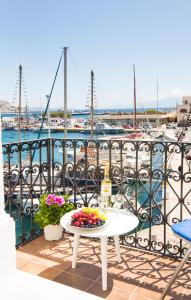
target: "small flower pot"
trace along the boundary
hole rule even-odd
[[[63,230],[62,226],[60,225],[50,225],[52,224],[45,226],[44,229],[44,234],[45,240],[51,241],[58,240],[62,238]]]

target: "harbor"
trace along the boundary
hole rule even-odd
[[[189,197],[190,193],[189,182],[190,165],[187,158],[190,148],[188,143],[184,146],[179,142],[189,141],[188,119],[182,127],[178,127],[176,111],[167,112],[149,110],[145,111],[138,111],[136,105],[136,85],[134,79],[134,109],[121,113],[112,110],[95,112],[94,105],[94,74],[91,70],[91,94],[89,107],[87,113],[83,112],[66,114],[66,106],[61,117],[61,112],[51,112],[49,108],[50,97],[47,97],[47,104],[44,113],[27,111],[24,115],[20,106],[18,112],[13,115],[2,114],[2,129],[5,189],[5,193],[7,198],[6,207],[13,210],[13,214],[17,215],[18,211],[22,210],[24,218],[21,223],[17,222],[17,240],[18,246],[22,238],[23,226],[27,228],[27,234],[29,234],[31,209],[34,214],[38,211],[40,195],[51,190],[59,194],[67,193],[76,206],[98,206],[100,196],[100,188],[105,166],[108,166],[112,187],[111,203],[113,207],[126,209],[139,216],[140,224],[138,230],[133,234],[135,238],[145,240],[145,236],[152,239],[154,250],[161,251],[160,245],[168,242],[171,246],[174,242],[169,227],[175,220],[184,218],[189,215]],[[141,244],[143,248],[149,245]],[[168,226],[163,227],[166,221]]]
[[[163,114],[163,121],[157,129],[155,123],[153,127],[153,120],[156,120],[157,115],[149,115],[152,122],[148,122],[148,116],[140,115],[141,119],[140,124],[136,129],[133,126],[134,115],[115,115],[109,114],[96,116],[96,124],[93,130],[94,137],[103,136],[115,136],[120,134],[121,138],[129,133],[148,132],[148,127],[144,124],[149,124],[149,131],[154,133],[158,132],[162,132],[166,131],[166,127],[164,122],[167,122],[170,117],[175,115],[171,113],[172,114]],[[89,120],[89,115],[77,115],[79,116],[74,115],[71,118],[67,120],[67,131],[70,135],[72,133],[71,137],[77,136],[82,138],[87,137],[91,135],[91,130]],[[25,120],[21,124],[20,129],[22,136],[22,140],[27,139],[36,138],[37,133],[40,131],[41,123],[41,115],[37,111],[35,120],[32,116]],[[7,142],[12,141],[13,134],[16,142],[16,136],[18,133],[17,115],[15,116],[9,117],[2,115],[1,117],[2,121],[3,141]],[[48,135],[49,131],[55,137],[61,137],[64,136],[57,133],[64,133],[65,128],[63,124],[63,119],[59,118],[51,118],[49,122],[45,122],[41,130],[43,137]],[[175,136],[172,135],[172,140],[175,140]],[[170,131],[174,132],[173,130]]]
[[[168,248],[162,249],[160,244],[174,244],[168,227],[176,220],[181,220],[189,215],[189,197],[190,193],[189,182],[190,167],[188,155],[190,150],[189,139],[190,132],[188,128],[189,116],[183,114],[184,122],[180,127],[182,120],[178,114],[177,110],[149,109],[137,110],[136,87],[135,67],[133,64],[134,87],[134,108],[130,110],[115,111],[111,109],[104,111],[95,110],[95,74],[91,70],[90,77],[90,95],[86,111],[79,111],[79,114],[68,111],[67,94],[64,94],[64,111],[50,111],[50,104],[53,87],[50,94],[46,96],[47,102],[44,112],[31,112],[27,106],[25,112],[22,106],[22,66],[19,66],[19,105],[16,113],[9,115],[1,114],[2,126],[5,195],[6,199],[6,210],[11,209],[17,221],[17,244],[22,243],[30,233],[31,211],[34,215],[39,209],[39,198],[41,194],[51,192],[68,195],[70,200],[77,206],[99,206],[101,182],[104,176],[104,168],[108,167],[112,186],[111,203],[113,207],[126,209],[138,216],[140,223],[138,229],[131,235],[135,241],[140,240],[139,245],[144,248],[151,248],[150,244],[144,244],[146,235],[151,240],[154,251],[163,252],[168,252]],[[67,48],[63,48],[60,59],[64,59],[64,90],[67,90]],[[23,219],[17,219],[17,215],[22,209]],[[183,98],[183,103],[191,100],[188,96],[188,100]],[[169,202],[168,197],[173,194],[174,195]],[[34,231],[39,230],[35,226]],[[160,235],[163,229],[163,236]]]

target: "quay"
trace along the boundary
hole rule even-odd
[[[176,112],[173,112],[169,113],[164,113],[146,114],[142,113],[142,114],[137,113],[136,118],[137,118],[137,122],[142,126],[145,122],[150,122],[153,127],[157,127],[158,124],[166,124],[166,123],[174,121],[176,117]],[[96,116],[97,120],[100,121],[105,122],[109,124],[113,124],[117,123],[121,125],[130,124],[132,124],[134,121],[134,114],[106,114],[104,115],[100,115]]]
[[[118,134],[126,132],[129,133],[134,132],[134,128],[130,127],[134,124],[134,114],[114,114],[110,113],[108,114],[104,114],[96,115],[95,127],[92,131],[96,134],[102,133],[111,134]],[[158,126],[176,120],[176,112],[170,113],[159,113],[151,114],[137,113],[137,124],[142,127],[145,123],[149,123],[153,128],[159,127]],[[67,130],[70,134],[70,132],[80,132],[90,134],[91,130],[88,125],[88,114],[84,119],[80,119],[75,118],[67,119]],[[64,132],[64,126],[62,118],[52,117],[48,123],[46,119],[42,132],[48,132],[50,129],[50,132]],[[24,120],[20,125],[20,130],[23,131],[31,130],[32,131],[39,131],[41,125],[37,119],[33,119],[31,115],[28,120]],[[2,130],[18,130],[17,121],[16,117],[2,117]],[[104,125],[104,130],[100,129],[101,123],[103,127]],[[136,131],[142,130],[141,128],[137,128]],[[98,124],[98,130],[96,129]]]

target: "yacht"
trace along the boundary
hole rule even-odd
[[[143,129],[146,131],[150,131],[154,129],[153,128],[150,122],[145,122],[143,125]]]
[[[46,133],[48,133],[50,129],[51,132],[55,132],[57,131],[57,127],[53,125],[49,125],[51,126],[45,124],[41,130],[41,132]],[[29,128],[30,131],[35,132],[39,132],[41,127],[41,124],[37,124]]]
[[[95,134],[117,134],[124,133],[125,131],[125,129],[123,127],[119,126],[110,126],[106,123],[102,122],[98,122],[98,124],[97,122],[93,128],[94,135]],[[86,134],[90,134],[91,133],[91,129],[88,125],[88,127],[84,128],[85,129],[81,131]]]
[[[16,123],[10,122],[3,122],[2,125],[2,130],[14,130],[16,127]]]

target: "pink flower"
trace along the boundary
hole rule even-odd
[[[62,206],[65,202],[64,198],[61,196],[57,196],[53,194],[49,194],[46,199],[45,202],[48,206],[51,206],[53,204],[57,204],[58,206]]]
[[[53,202],[52,199],[46,199],[45,203],[49,206],[51,206]]]
[[[53,200],[55,197],[55,195],[53,194],[49,194],[46,199],[48,200],[51,199]]]
[[[64,198],[61,196],[55,196],[54,201],[54,203],[59,204],[57,205],[62,206],[65,202]]]
[[[51,206],[54,202],[55,195],[53,194],[49,194],[46,199],[45,202],[48,206]]]

